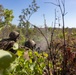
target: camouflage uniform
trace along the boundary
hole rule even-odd
[[[14,44],[17,40],[19,36],[19,33],[15,31],[14,31],[9,34],[9,38],[5,39],[2,39],[0,42],[0,49],[7,50],[11,51],[12,53],[16,53],[16,51],[12,49],[10,48],[12,48]]]

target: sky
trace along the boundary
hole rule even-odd
[[[36,0],[37,5],[40,7],[37,12],[34,13],[31,17],[29,21],[33,24],[37,26],[42,27],[44,26],[44,19],[43,14],[45,14],[45,17],[47,26],[51,27],[52,25],[53,22],[54,24],[55,13],[55,9],[58,11],[57,14],[58,17],[60,17],[61,28],[62,26],[61,20],[62,21],[60,14],[61,16],[59,8],[57,6],[53,5],[50,3],[44,3],[46,2],[50,2],[57,3],[56,0]],[[12,23],[18,25],[19,21],[19,15],[21,15],[22,9],[25,9],[31,4],[32,0],[0,0],[0,4],[3,5],[4,8],[6,9],[13,10],[14,19],[13,19]],[[65,0],[65,7],[67,14],[65,16],[65,27],[74,28],[76,28],[76,0]],[[57,25],[56,25],[57,27],[59,26]]]

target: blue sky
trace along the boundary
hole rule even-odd
[[[55,13],[54,15],[55,10],[54,12],[55,9],[59,10],[58,7],[55,6],[51,4],[47,4],[43,2],[52,2],[56,3],[56,0],[36,0],[37,3],[40,8],[39,7],[38,11],[31,16],[30,21],[31,23],[41,27],[45,26],[44,25],[44,21],[43,14],[45,14],[45,15],[47,26],[51,26],[52,22],[54,22],[54,17]],[[4,7],[5,8],[13,10],[13,12],[14,18],[12,22],[13,24],[17,24],[18,26],[19,21],[17,20],[19,20],[18,16],[21,14],[22,10],[23,9],[27,8],[29,5],[30,3],[31,5],[32,0],[0,0],[0,5],[1,3]],[[65,27],[76,27],[76,0],[65,0],[66,13],[67,12],[68,12],[66,16],[65,17]],[[58,12],[57,15],[59,15],[60,16]]]

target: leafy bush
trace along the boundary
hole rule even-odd
[[[44,52],[39,54],[38,52],[34,51],[34,52],[30,50],[28,51],[29,59],[29,60],[23,57],[23,56],[25,52],[25,50],[23,49],[19,49],[17,52],[18,57],[17,57],[13,63],[11,64],[9,68],[5,69],[4,75],[42,75],[43,74],[43,70],[46,65],[46,61],[47,61],[48,54],[44,53]]]

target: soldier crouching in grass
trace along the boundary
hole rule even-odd
[[[9,35],[9,38],[5,39],[2,39],[0,42],[0,49],[7,50],[8,50],[13,53],[15,54],[16,52],[17,51],[12,48],[17,41],[19,37],[20,34],[16,31],[12,31]]]

